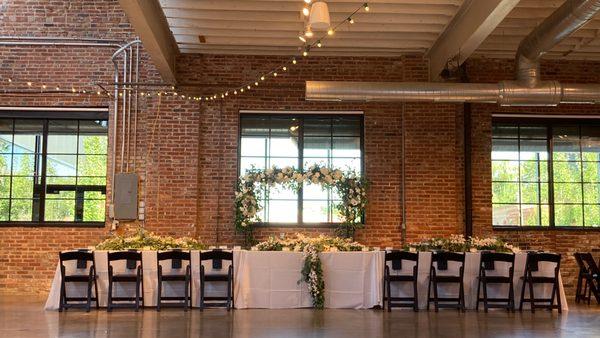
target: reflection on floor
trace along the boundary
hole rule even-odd
[[[284,310],[240,310],[229,312],[219,309],[208,309],[203,312],[196,309],[186,313],[179,309],[165,309],[159,313],[152,309],[147,309],[138,313],[128,309],[107,313],[104,309],[87,313],[78,309],[72,309],[64,313],[43,310],[44,299],[21,299],[14,296],[0,296],[0,337],[179,337],[283,337],[287,338],[304,337],[478,337],[600,337],[600,305],[571,305],[570,311],[561,315],[542,310],[536,312],[510,313],[500,310],[487,313],[470,311],[465,313],[460,313],[454,310],[445,310],[438,313],[424,311],[417,313],[407,310],[395,310],[390,313],[379,310],[325,310],[321,311],[308,309]]]

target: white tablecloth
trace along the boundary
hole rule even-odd
[[[303,260],[303,253],[289,252],[235,251],[234,255],[235,283],[234,292],[236,308],[299,308],[312,306],[312,299],[305,283],[297,283],[300,279]],[[383,270],[385,253],[381,251],[376,252],[332,252],[320,253],[325,283],[325,308],[352,308],[359,309],[370,308],[381,304]]]
[[[468,309],[475,309],[476,305],[479,268],[481,254],[468,252],[465,257],[464,280],[465,304]],[[427,296],[431,259],[431,252],[419,252],[418,285],[419,308],[424,309],[427,305]],[[521,289],[524,282],[520,279],[524,274],[527,252],[516,253],[514,267],[514,287],[515,303],[517,308],[521,297]],[[411,297],[413,293],[411,283],[392,283],[391,290],[393,296]],[[508,298],[508,285],[500,285],[488,284],[488,298]],[[439,297],[456,297],[458,293],[458,286],[438,284]],[[533,276],[554,276],[554,264],[540,262],[538,271]],[[551,284],[547,285],[535,285],[534,292],[536,298],[550,298]],[[493,271],[486,271],[487,275],[508,275],[508,269],[509,263],[503,263],[497,262]],[[390,274],[412,274],[414,263],[403,261],[402,270],[394,270],[390,267]],[[568,310],[567,302],[561,277],[559,275],[559,294],[562,299],[562,310]],[[445,274],[458,275],[458,266],[454,263],[448,261],[448,269],[437,273],[441,275]],[[529,293],[526,289],[524,297],[529,298]],[[523,308],[529,308],[529,304],[525,303]]]
[[[157,251],[142,251],[144,306],[156,306],[157,302],[158,279],[157,272]],[[108,293],[108,270],[107,251],[95,251],[94,255],[100,306],[106,306]],[[191,251],[192,277],[192,305],[199,307],[199,298],[200,280],[199,269],[200,251]],[[58,263],[49,294],[45,307],[46,310],[57,310],[60,302],[60,263]],[[163,282],[163,296],[184,296],[184,286],[182,282]],[[114,296],[135,296],[135,290],[133,283],[115,283],[113,291]],[[206,282],[206,296],[226,296],[226,284]],[[67,296],[77,296],[82,297],[86,295],[87,283],[67,283]],[[170,259],[161,262],[164,274],[172,273],[181,274],[185,273],[186,263],[182,261],[182,268],[173,270]],[[67,261],[65,265],[67,274],[87,274],[89,266],[85,269],[76,270],[76,261]],[[223,261],[222,269],[213,270],[211,261],[203,262],[206,273],[227,273],[229,262]],[[115,274],[127,272],[133,274],[136,270],[126,270],[125,261],[113,262]]]

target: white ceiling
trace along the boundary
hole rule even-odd
[[[300,12],[305,3],[301,0],[159,0],[179,49],[183,53],[232,54],[275,54],[294,55],[303,44],[297,37],[304,27],[304,18]],[[354,16],[356,23],[352,25],[346,24],[331,38],[324,39],[324,48],[312,50],[315,54],[336,55],[395,56],[408,53],[425,52],[432,46],[461,6],[463,0],[374,0],[369,2],[371,11],[366,13],[362,10]],[[512,58],[521,39],[565,0],[521,0],[518,4],[473,54],[479,56]],[[600,60],[600,16],[567,39],[549,53],[550,57]],[[363,4],[366,0],[328,0],[332,24],[342,21],[351,13]],[[200,41],[201,35],[206,41]],[[320,36],[323,32],[314,34]]]

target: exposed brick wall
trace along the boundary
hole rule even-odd
[[[130,168],[141,175],[140,191],[146,198],[146,227],[155,232],[177,236],[193,235],[210,244],[241,244],[242,238],[233,231],[233,203],[237,166],[239,109],[276,110],[363,111],[365,118],[365,170],[371,183],[366,228],[357,232],[357,239],[370,245],[399,247],[402,236],[401,180],[402,174],[402,124],[405,128],[406,236],[408,241],[463,232],[464,222],[463,112],[461,106],[448,104],[350,103],[308,102],[304,100],[304,80],[388,81],[426,81],[428,71],[427,62],[419,55],[394,58],[335,57],[310,57],[277,78],[266,82],[249,93],[223,102],[189,103],[173,98],[141,97],[137,132],[136,157]],[[2,4],[0,29],[1,35],[61,36],[131,40],[135,35],[116,1],[23,1],[11,0]],[[598,232],[496,231],[491,228],[491,113],[497,111],[516,111],[597,113],[599,108],[570,106],[534,110],[501,108],[491,105],[474,105],[472,118],[473,208],[474,231],[476,235],[493,234],[507,238],[526,248],[542,248],[563,253],[600,247]],[[45,292],[55,269],[56,255],[59,250],[93,245],[108,234],[108,227],[100,229],[70,228],[0,228],[0,292]],[[0,47],[0,75],[65,87],[75,83],[81,85],[112,81],[111,49],[44,47]],[[275,56],[213,56],[187,55],[179,58],[177,63],[179,82],[189,85],[187,91],[208,95],[252,81],[286,59]],[[111,124],[113,115],[111,100],[106,98],[59,95],[2,96],[2,105],[33,106],[105,106],[110,108]],[[582,62],[546,62],[542,67],[545,75],[571,82],[600,82],[600,63]],[[472,60],[468,67],[471,81],[494,82],[512,77],[512,61]],[[329,229],[261,228],[256,231],[257,238],[293,232],[331,232]],[[145,52],[141,64],[142,81],[157,82],[161,80]],[[563,273],[567,286],[572,286],[575,274],[572,256],[567,256]],[[1,83],[0,90],[7,89],[7,84]]]
[[[573,256],[574,252],[596,251],[596,256],[600,255],[600,232],[596,230],[584,231],[554,231],[524,230],[516,231],[496,230],[491,227],[492,214],[491,167],[491,132],[492,113],[514,113],[600,115],[600,107],[588,105],[562,105],[558,107],[531,108],[519,107],[500,107],[493,105],[477,104],[472,106],[472,166],[473,188],[473,226],[474,234],[479,236],[490,235],[502,237],[516,244],[525,249],[541,249],[561,253],[563,257],[561,270],[564,284],[569,294],[574,293],[578,269]],[[600,83],[600,63],[587,61],[544,61],[541,66],[542,78],[574,83]],[[514,67],[514,61],[510,60],[473,59],[469,61],[467,68],[471,82],[494,82],[512,78]]]

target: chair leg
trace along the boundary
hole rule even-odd
[[[391,281],[388,279],[386,282],[387,294],[388,312],[391,312],[392,304],[391,297]]]
[[[530,279],[530,281],[528,281],[530,297],[531,311],[533,314],[535,311],[535,306],[534,289],[533,283]]]
[[[109,278],[108,293],[107,308],[107,312],[111,312],[112,310],[112,291],[113,283],[112,278]]]
[[[189,283],[189,279],[187,275],[186,275],[184,291],[184,311],[187,312],[188,308],[188,301]]]
[[[487,313],[489,308],[488,305],[487,285],[487,283],[484,279],[483,284],[483,296],[484,308],[484,312]]]
[[[161,309],[162,290],[162,279],[160,275],[158,279],[157,292],[157,304],[156,309],[159,313]]]
[[[99,308],[99,298],[97,282],[97,278],[94,278],[93,284],[94,282],[94,288],[96,300],[96,310],[100,309]]]
[[[418,290],[417,286],[418,286],[416,275],[415,278],[413,282],[414,302],[413,305],[413,310],[416,312],[418,312],[419,308],[418,295]]]
[[[459,311],[464,312],[465,312],[465,308],[464,291],[464,285],[462,281],[463,279],[461,275],[461,281],[459,287]]]
[[[434,278],[433,284],[434,300],[434,304],[435,312],[437,312],[439,311],[438,296],[438,289],[437,282]]]
[[[135,302],[135,311],[138,312],[139,310],[140,290],[140,286],[139,275],[138,278],[136,280],[136,285]]]
[[[557,277],[555,280],[554,287],[557,299],[557,309],[559,314],[562,313],[562,303],[561,296],[559,288],[559,282]]]
[[[203,311],[205,303],[204,302],[204,287],[205,285],[203,276],[201,274],[200,283],[200,311]]]
[[[514,312],[515,308],[514,293],[514,284],[512,278],[511,279],[509,283],[509,294],[508,309],[506,310]]]
[[[232,284],[231,283],[231,279],[228,279],[227,286],[227,311],[230,311],[231,309],[231,288]]]
[[[66,298],[65,283],[63,279],[61,279],[60,293],[59,296],[59,312],[62,312],[65,308],[66,302]]]
[[[578,303],[579,303],[581,299],[580,300],[582,285],[582,279],[583,279],[581,274],[579,274],[578,277],[576,289],[575,302]]]
[[[427,305],[426,309],[429,311],[430,310],[431,294],[430,296],[431,290],[431,285],[432,283],[431,276],[428,282],[428,286],[427,301]]]
[[[86,312],[90,312],[91,304],[92,284],[92,280],[88,280],[87,293],[86,311]]]

